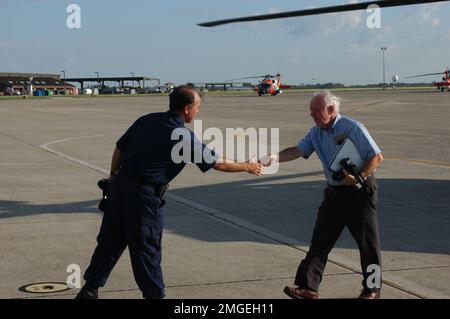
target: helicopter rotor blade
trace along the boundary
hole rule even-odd
[[[330,13],[351,11],[358,10],[365,10],[371,5],[377,5],[380,7],[393,7],[400,6],[421,4],[437,2],[450,1],[450,0],[383,0],[379,1],[373,1],[361,3],[357,3],[335,6],[293,11],[271,14],[260,15],[229,19],[213,21],[198,24],[198,26],[207,27],[213,27],[226,24],[241,22],[245,22],[267,20],[286,18],[302,16],[306,16]]]
[[[440,75],[446,73],[444,72],[440,72],[438,73],[433,73],[427,74],[417,75],[404,78],[406,79],[420,77],[435,75]]]

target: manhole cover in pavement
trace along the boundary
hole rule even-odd
[[[19,288],[19,291],[30,293],[55,293],[65,291],[71,289],[66,283],[54,282],[45,282],[43,283],[36,283],[23,286]]]

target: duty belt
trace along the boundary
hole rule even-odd
[[[127,174],[126,175],[135,180],[141,185],[152,186],[154,187],[154,192],[156,197],[162,199],[165,193],[168,189],[169,188],[169,184],[157,184],[150,180],[141,173],[139,172],[124,168],[120,168],[120,172],[121,171]]]
[[[336,190],[348,190],[354,188],[353,186],[343,185],[335,185],[327,184],[327,186]]]

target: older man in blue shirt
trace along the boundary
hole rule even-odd
[[[295,280],[296,287],[285,287],[284,292],[294,299],[317,299],[319,288],[329,253],[340,236],[345,226],[347,226],[358,245],[360,251],[362,271],[364,278],[362,291],[359,298],[364,299],[376,299],[380,297],[381,281],[381,263],[378,224],[376,210],[378,186],[373,173],[383,161],[382,153],[366,129],[361,123],[339,114],[340,99],[327,91],[323,91],[314,95],[310,105],[311,116],[316,124],[302,140],[296,146],[288,148],[280,152],[278,156],[279,162],[291,161],[301,157],[308,159],[315,151],[323,165],[325,175],[328,185],[324,192],[325,196],[319,209],[309,251],[299,266]],[[355,146],[364,163],[360,171],[366,187],[360,189],[355,187],[358,183],[358,179],[344,170],[344,177],[340,182],[333,179],[333,172],[329,168],[336,154],[346,139],[351,140]],[[372,271],[377,269],[379,276],[377,286],[371,281],[373,276]]]

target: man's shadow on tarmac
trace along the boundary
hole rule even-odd
[[[323,197],[324,181],[316,181],[298,182],[298,178],[321,173],[316,172],[304,174],[279,175],[241,181],[176,189],[170,193],[204,205],[271,231],[294,239],[309,244],[318,207]],[[382,250],[444,254],[450,255],[450,180],[379,179],[380,195],[378,211],[380,226]],[[166,231],[202,241],[218,242],[247,241],[251,238],[242,231],[242,239],[239,235],[231,236],[225,231],[221,234],[213,230],[201,229],[202,225],[187,225],[185,219],[179,217],[190,210],[195,213],[195,208],[189,208],[169,200],[166,209]],[[97,207],[99,199],[89,201],[43,205],[13,201],[0,201],[0,220],[15,217],[22,217],[43,214],[53,214],[98,213]],[[346,230],[336,246],[342,248],[356,248],[356,244]],[[252,236],[253,240],[258,240],[259,236]],[[197,215],[202,218],[207,216]]]

